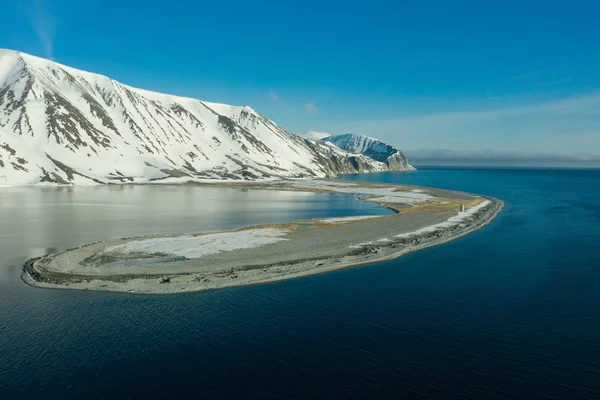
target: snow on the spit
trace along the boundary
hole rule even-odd
[[[434,232],[438,230],[456,226],[460,224],[464,220],[472,216],[480,210],[488,206],[491,202],[488,200],[484,200],[479,204],[459,213],[443,222],[425,227],[415,231],[407,233],[399,234],[394,237],[401,238],[406,238],[426,233]]]
[[[353,248],[360,248],[364,246],[372,245],[376,243],[380,243],[391,242],[391,240],[387,238],[383,238],[373,241],[372,241],[361,243],[357,245],[352,245],[348,247]]]
[[[302,181],[299,181],[302,186],[309,186],[317,188],[331,189],[332,188],[336,189],[339,187],[356,187],[358,184],[348,182],[336,181],[326,181],[328,182],[317,180],[306,180]]]
[[[434,232],[438,230],[456,226],[460,224],[464,219],[468,218],[491,203],[489,200],[484,200],[479,204],[463,212],[461,212],[443,222],[425,227],[411,232],[395,235],[396,238],[408,238],[426,233]],[[388,242],[392,240],[386,238],[385,238],[374,241],[365,242],[350,246],[350,248],[360,248],[364,246],[372,245],[378,242]]]
[[[319,222],[332,224],[349,222],[368,219],[381,217],[384,215],[365,215],[363,216],[339,217],[338,217],[323,219],[319,220]]]
[[[418,189],[407,191],[396,191],[396,187],[372,189],[370,193],[373,196],[365,200],[386,203],[418,203],[434,199],[435,197],[425,193],[422,190]]]
[[[403,203],[410,204],[423,202],[434,198],[428,195],[418,196],[413,193],[407,192],[399,192],[405,195],[399,195],[376,197],[371,197],[364,200],[382,203]]]
[[[220,252],[248,248],[257,247],[286,240],[290,240],[283,237],[290,231],[283,229],[266,228],[262,229],[254,229],[231,232],[225,232],[196,236],[188,235],[172,237],[166,237],[154,238],[132,241],[125,244],[107,247],[103,252],[112,254],[117,253],[123,254],[130,253],[164,253],[190,259],[199,258],[206,255],[215,254]]]
[[[317,189],[322,189],[331,190],[340,193],[352,194],[368,196],[363,200],[385,203],[402,203],[411,204],[432,200],[436,197],[425,193],[422,189],[418,189],[401,191],[397,191],[400,187],[396,186],[384,187],[367,187],[345,182],[331,182],[316,180],[310,181],[303,181],[297,185],[307,187],[311,187]]]

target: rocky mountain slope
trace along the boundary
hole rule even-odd
[[[22,185],[42,183],[78,184],[165,181],[259,180],[264,179],[329,177],[337,174],[387,170],[389,165],[364,155],[350,153],[318,141],[311,141],[289,133],[247,106],[231,106],[135,89],[107,77],[78,70],[19,52],[0,49],[0,185]]]
[[[355,134],[344,134],[325,137],[322,140],[335,144],[339,148],[348,152],[356,154],[361,154],[377,161],[385,163],[389,170],[394,171],[404,171],[414,169],[409,163],[405,155],[400,151],[392,146],[381,141],[367,136]]]

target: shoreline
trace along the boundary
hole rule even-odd
[[[355,195],[362,201],[372,201],[393,211],[392,215],[317,219],[280,224],[255,226],[233,231],[187,235],[154,235],[106,240],[81,246],[58,253],[30,259],[23,266],[22,280],[31,286],[58,289],[109,291],[139,294],[172,294],[268,283],[325,273],[340,269],[389,261],[418,250],[452,241],[482,228],[494,220],[504,207],[503,201],[491,197],[431,188],[335,180],[331,181],[281,182],[266,184],[234,185],[217,185],[232,188],[333,192]],[[458,203],[464,207],[465,202],[471,206],[464,212],[457,212]]]

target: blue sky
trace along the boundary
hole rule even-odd
[[[133,86],[231,104],[247,104],[295,134],[313,130],[337,133],[356,132],[378,137],[409,151],[441,149],[464,152],[534,153],[600,157],[600,2],[596,1],[378,1],[214,1],[4,0],[0,5],[0,46],[50,58],[65,64],[106,75]]]

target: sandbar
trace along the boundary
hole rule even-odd
[[[397,258],[407,253],[453,240],[481,228],[491,222],[502,210],[504,203],[496,198],[461,192],[413,186],[369,183],[337,180],[300,180],[257,183],[220,183],[213,186],[254,189],[308,191],[339,193],[355,196],[361,200],[374,202],[393,211],[388,215],[326,218],[250,227],[230,231],[177,235],[153,235],[105,240],[56,253],[30,259],[25,262],[22,279],[32,286],[48,288],[111,291],[144,294],[165,294],[190,292],[279,281],[360,265],[372,264]]]

